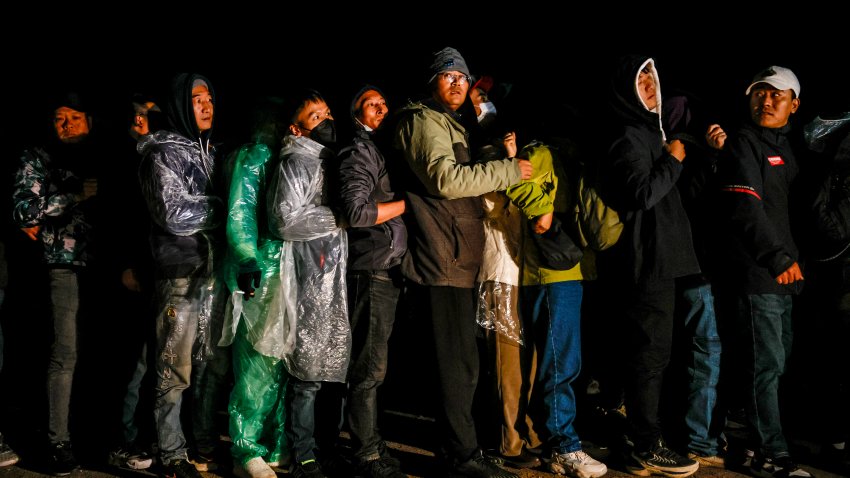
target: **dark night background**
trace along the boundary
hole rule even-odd
[[[660,13],[657,4],[628,11],[607,2],[582,7],[596,12],[579,16],[570,2],[538,10],[526,2],[495,12],[490,4],[466,4],[478,13],[459,13],[460,3],[444,2],[346,6],[344,12],[318,1],[294,11],[289,4],[217,9],[201,4],[190,14],[155,7],[129,15],[107,10],[86,13],[106,20],[96,22],[62,14],[22,16],[5,12],[0,37],[3,86],[2,189],[5,198],[20,149],[39,142],[51,123],[46,100],[69,87],[82,91],[94,103],[95,132],[118,143],[126,138],[124,111],[133,92],[157,93],[174,73],[193,70],[210,78],[216,93],[214,139],[234,146],[243,141],[248,111],[257,99],[267,95],[284,97],[295,86],[313,86],[326,96],[338,122],[347,120],[350,97],[364,81],[383,87],[392,110],[425,94],[430,53],[449,45],[460,50],[474,75],[487,74],[513,85],[510,108],[500,109],[522,113],[514,122],[536,124],[570,110],[577,111],[584,142],[597,142],[605,122],[608,76],[612,64],[622,54],[639,53],[655,57],[660,76],[662,97],[681,90],[696,99],[703,120],[734,127],[745,111],[745,90],[755,73],[771,64],[791,68],[800,80],[802,106],[793,122],[801,126],[824,110],[850,110],[850,46],[847,17],[839,8],[816,5],[785,7],[768,4],[746,7],[690,2]],[[6,364],[0,384],[0,399],[15,416],[5,419],[34,432],[46,419],[46,400],[41,390],[49,344],[37,269],[29,261],[38,261],[38,251],[20,238],[4,218],[12,273],[2,319],[6,337]],[[92,366],[114,371],[121,344],[121,307],[103,293],[97,323],[88,324],[90,347],[83,358]],[[74,385],[87,403],[74,425],[84,435],[95,436],[115,420],[120,386],[90,378]],[[115,334],[110,346],[101,341],[104,333]],[[7,200],[1,212],[9,218]],[[533,138],[519,136],[521,145]],[[93,447],[108,446],[101,439]]]
[[[700,100],[706,117],[732,125],[745,105],[744,91],[757,70],[775,64],[791,68],[800,78],[802,107],[797,119],[806,121],[835,101],[846,101],[839,92],[850,84],[846,16],[838,14],[839,7],[807,6],[784,9],[773,6],[748,7],[695,3],[673,9],[627,9],[610,5],[583,5],[584,15],[575,14],[570,4],[535,9],[526,2],[495,12],[483,7],[472,13],[460,13],[476,4],[449,3],[395,5],[392,9],[411,13],[395,19],[385,18],[387,8],[356,7],[328,8],[335,16],[323,19],[320,2],[308,7],[282,4],[252,11],[250,6],[203,10],[190,14],[157,11],[110,17],[110,11],[96,12],[110,20],[103,22],[52,15],[50,20],[8,17],[6,22],[19,23],[26,35],[3,32],[3,76],[7,91],[3,109],[14,114],[5,118],[4,157],[37,139],[33,137],[43,124],[44,99],[68,86],[83,90],[95,103],[100,135],[117,123],[117,134],[124,134],[123,109],[131,92],[157,92],[176,71],[196,71],[209,77],[217,94],[215,136],[218,141],[242,142],[242,126],[254,99],[267,95],[284,96],[293,86],[312,86],[325,94],[338,119],[346,119],[350,97],[364,81],[384,88],[392,109],[424,93],[429,53],[449,45],[461,50],[474,76],[484,73],[514,85],[510,99],[520,106],[524,119],[556,114],[563,104],[575,107],[591,132],[604,120],[608,74],[615,59],[626,53],[639,53],[655,57],[659,68],[663,96],[681,90]],[[841,29],[829,27],[845,18]]]

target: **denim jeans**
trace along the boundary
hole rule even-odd
[[[157,369],[156,398],[154,413],[156,423],[161,460],[164,464],[187,458],[187,444],[180,420],[183,393],[191,383],[195,384],[192,394],[194,403],[192,420],[197,449],[211,449],[219,439],[214,426],[215,407],[221,398],[230,361],[228,348],[212,346],[213,355],[204,361],[192,362],[200,345],[197,343],[201,290],[208,282],[207,277],[159,279],[156,285],[158,297],[157,334],[157,350],[156,365]],[[221,333],[223,308],[218,305],[223,294],[217,294],[216,303],[212,308],[210,329],[212,333],[212,345],[217,343]]]
[[[380,458],[382,440],[377,427],[378,410],[377,392],[386,375],[388,355],[388,341],[392,331],[401,287],[401,278],[396,268],[390,271],[381,270],[371,271],[350,271],[347,277],[349,316],[352,333],[352,351],[348,378],[349,386],[349,395],[347,414],[355,457],[361,462]]]
[[[532,318],[534,341],[538,356],[537,389],[541,394],[549,443],[553,450],[562,453],[573,452],[582,449],[580,440],[574,428],[576,413],[576,400],[572,382],[578,377],[581,366],[581,333],[580,326],[582,294],[582,285],[580,281],[566,281],[534,286],[521,286],[521,305],[524,316]]]
[[[779,403],[779,380],[785,370],[786,361],[790,355],[793,336],[791,326],[792,297],[788,295],[766,294],[752,294],[738,297],[738,318],[737,330],[742,347],[746,346],[747,361],[743,364],[747,384],[745,405],[749,424],[754,433],[761,451],[767,457],[776,458],[788,455],[788,446],[782,432]]]
[[[286,437],[290,445],[294,463],[302,463],[309,460],[315,460],[316,441],[315,437],[316,423],[315,407],[317,395],[322,386],[322,382],[308,381],[303,381],[292,376],[289,380],[286,396],[286,410],[288,415],[285,424]]]
[[[72,385],[77,358],[78,339],[77,334],[78,319],[80,304],[80,274],[72,269],[49,269],[51,310],[52,314],[54,335],[47,372],[47,383],[49,414],[48,431],[48,439],[51,444],[70,440],[69,422]]]
[[[680,288],[680,303],[684,312],[684,328],[691,341],[689,350],[688,373],[688,406],[686,411],[685,422],[688,432],[688,449],[703,456],[714,456],[718,454],[719,444],[725,420],[722,414],[715,416],[715,411],[717,404],[717,387],[720,375],[721,345],[718,331],[711,285],[707,283],[690,283]]]
[[[139,430],[135,420],[136,412],[140,397],[140,392],[143,380],[148,369],[148,343],[143,343],[141,348],[140,355],[136,362],[136,364],[126,390],[122,407],[122,431],[124,443],[131,443],[135,442],[138,436]]]

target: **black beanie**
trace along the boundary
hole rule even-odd
[[[67,107],[79,112],[85,113],[89,113],[89,106],[80,93],[76,91],[63,91],[54,95],[49,105],[51,114],[57,109],[61,107]]]
[[[469,69],[464,59],[455,48],[447,47],[433,54],[433,60],[430,66],[430,76],[429,83],[440,73],[447,71],[458,71],[470,77]]]

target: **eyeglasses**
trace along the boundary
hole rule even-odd
[[[459,85],[465,84],[470,82],[470,78],[466,75],[462,74],[446,73],[442,73],[441,77],[447,82],[451,84],[457,83]]]

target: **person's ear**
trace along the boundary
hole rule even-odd
[[[290,124],[289,126],[289,130],[292,135],[298,137],[298,136],[302,136],[303,134],[300,128],[295,124]]]
[[[800,100],[799,98],[794,98],[792,101],[792,105],[791,112],[793,115],[797,111],[800,105]]]

